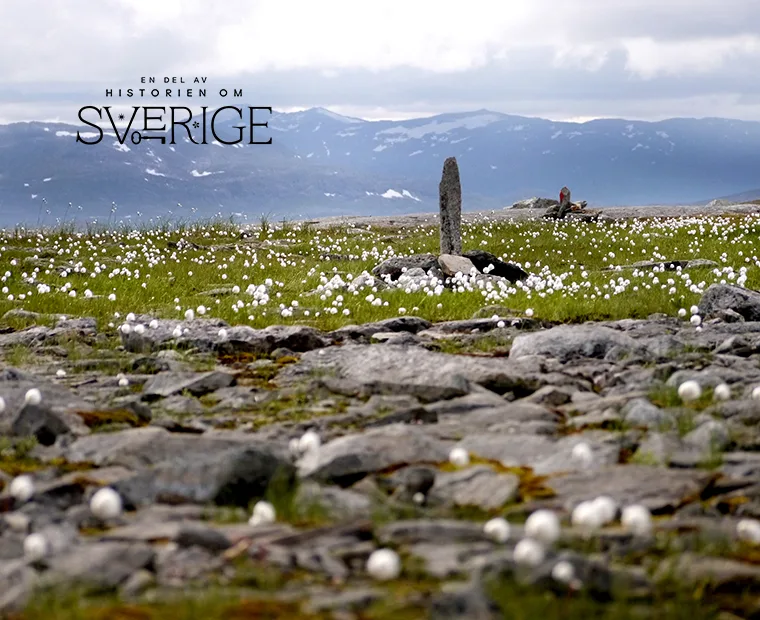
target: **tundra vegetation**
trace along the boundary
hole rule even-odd
[[[484,250],[528,273],[519,283],[483,272],[451,273],[410,263],[392,279],[375,269],[389,259],[440,254],[440,230],[433,218],[408,225],[267,222],[251,227],[220,220],[139,227],[0,230],[0,613],[16,619],[305,618],[724,618],[760,615],[760,457],[760,292],[760,216],[751,213],[688,217],[549,221],[480,215],[461,224],[462,251]],[[106,485],[119,495],[106,494],[90,501]]]

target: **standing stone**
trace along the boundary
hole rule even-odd
[[[558,219],[562,219],[572,210],[571,193],[569,189],[565,185],[560,192],[560,206],[558,215]]]
[[[442,177],[439,187],[440,231],[440,254],[460,255],[462,250],[461,235],[461,207],[462,203],[460,177],[457,163],[455,157],[448,157],[444,163]]]

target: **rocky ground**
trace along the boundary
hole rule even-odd
[[[480,618],[521,617],[515,610],[530,610],[530,596],[547,593],[568,603],[586,598],[602,608],[626,599],[641,617],[716,617],[760,617],[760,554],[736,533],[739,520],[760,518],[760,401],[751,395],[760,382],[760,293],[718,283],[706,291],[698,310],[703,322],[667,317],[554,326],[495,306],[468,320],[434,324],[410,315],[325,333],[299,325],[258,330],[202,318],[182,322],[137,315],[116,343],[88,318],[59,317],[51,324],[16,310],[2,320],[0,351],[30,354],[0,364],[0,442],[0,611],[19,612],[45,589],[113,596],[134,609],[213,590],[251,597],[271,611],[225,617]],[[652,533],[634,533],[616,521],[592,531],[570,524],[575,506],[601,495],[609,496],[621,507],[641,503],[654,517]],[[512,552],[523,536],[524,519],[538,509],[552,509],[562,520],[561,538],[531,567],[517,562]],[[376,582],[366,572],[367,557],[379,547],[395,549],[403,560],[400,578]],[[120,494],[126,511],[112,519],[97,519],[89,507],[90,496],[104,485]],[[24,503],[9,495],[10,480],[23,472],[33,475],[36,493]],[[275,506],[276,522],[249,525],[250,506],[263,497]],[[482,524],[499,514],[512,524],[507,542],[494,541]],[[322,445],[298,458],[290,444],[310,429],[318,433]],[[24,540],[31,533],[43,533],[48,546],[43,558],[25,557]],[[666,610],[665,602],[685,589],[700,607]],[[697,380],[702,395],[685,403],[677,389],[686,380]],[[562,579],[554,568],[561,559],[573,565],[573,580]],[[457,446],[469,453],[469,464],[448,462]],[[731,392],[717,400],[721,383]]]

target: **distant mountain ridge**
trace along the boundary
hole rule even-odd
[[[255,220],[263,213],[277,218],[310,217],[344,214],[362,215],[435,211],[442,163],[449,156],[457,156],[461,175],[465,210],[500,208],[532,195],[554,197],[563,185],[570,186],[575,200],[587,200],[590,206],[703,203],[710,197],[732,196],[758,185],[760,165],[760,122],[712,118],[648,122],[606,119],[580,123],[558,122],[481,110],[400,121],[369,121],[343,116],[319,107],[300,112],[274,114],[269,119],[269,129],[257,128],[256,139],[273,138],[272,146],[194,145],[182,139],[174,145],[118,143],[113,134],[94,147],[75,143],[76,131],[92,129],[67,124],[34,122],[0,125],[0,225],[33,224],[40,218],[50,224],[68,210],[68,217],[107,219],[204,216],[236,212]]]
[[[714,199],[701,201],[696,203],[697,205],[706,204],[714,200],[723,201],[729,203],[738,203],[751,202],[760,200],[760,188],[756,189],[750,190],[726,196],[720,196]]]

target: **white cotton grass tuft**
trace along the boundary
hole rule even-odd
[[[35,492],[35,487],[33,478],[29,475],[23,474],[14,478],[9,485],[9,493],[17,502],[24,503],[30,500],[33,496]]]
[[[318,433],[310,429],[305,432],[300,438],[298,442],[298,449],[301,454],[309,453],[318,450],[321,445],[321,439]]]
[[[252,515],[248,521],[249,525],[256,526],[270,524],[276,522],[276,512],[274,507],[271,503],[262,500],[256,503],[253,508]]]
[[[532,317],[534,314],[534,310],[531,308],[527,308],[525,311],[525,315],[528,317]]]
[[[32,533],[25,537],[23,545],[24,553],[25,557],[30,561],[34,562],[43,559],[48,554],[49,548],[49,544],[46,537],[40,533]]]
[[[449,454],[449,462],[457,467],[466,467],[470,462],[470,457],[468,451],[461,447],[454,447]]]
[[[375,550],[371,553],[367,561],[366,568],[368,574],[374,579],[380,581],[386,581],[395,579],[401,574],[401,561],[399,555],[392,549],[383,548]]]
[[[66,375],[66,371],[63,369],[58,369],[56,372],[56,376],[60,378],[65,377]]]
[[[1,395],[0,398],[0,414],[4,412],[6,408],[6,404],[4,399]]]
[[[651,533],[653,525],[650,512],[645,506],[638,504],[627,506],[623,509],[621,517],[621,523],[623,528],[639,536],[647,536]]]
[[[290,439],[288,446],[289,446],[289,451],[292,457],[296,459],[300,457],[300,449],[299,444],[301,438],[295,437]]]
[[[24,400],[26,404],[35,405],[41,404],[42,396],[40,390],[36,388],[30,388],[25,394]]]
[[[505,543],[509,538],[511,529],[509,523],[502,517],[495,517],[485,523],[483,529],[484,533],[492,540],[498,543]]]
[[[601,514],[602,520],[605,525],[612,522],[616,518],[619,508],[618,503],[612,498],[603,494],[594,499],[593,503]]]
[[[294,459],[299,459],[305,455],[309,455],[313,456],[319,449],[321,445],[321,439],[319,435],[316,431],[309,429],[300,437],[292,438],[289,442],[289,451]]]
[[[755,545],[760,544],[760,521],[753,519],[742,519],[737,524],[736,529],[737,537],[743,541]]]
[[[729,386],[725,383],[721,383],[715,387],[713,395],[715,401],[725,401],[731,399],[731,390]]]
[[[678,315],[681,319],[682,318],[686,317],[687,312],[685,308],[680,308],[678,311]]]
[[[701,317],[697,314],[695,314],[691,316],[690,321],[692,325],[697,326],[697,327],[701,325],[702,321]]]
[[[583,468],[590,466],[593,462],[594,457],[592,449],[588,443],[584,441],[582,441],[573,446],[571,453],[571,458]]]
[[[159,327],[159,323],[158,320],[154,319],[150,321],[149,326],[150,329],[156,329]]]
[[[188,321],[192,321],[195,317],[195,313],[193,309],[187,309],[184,314],[185,319]]]
[[[121,515],[123,508],[123,503],[120,495],[113,489],[109,487],[104,487],[95,492],[90,500],[90,509],[93,515],[102,521],[113,519]]]
[[[517,564],[524,565],[531,567],[535,567],[539,565],[544,561],[546,553],[544,547],[539,541],[529,538],[525,538],[518,542],[513,552],[513,559]]]
[[[696,305],[692,305],[690,309],[691,316],[692,315],[698,315],[700,311],[698,306]]]
[[[178,338],[182,336],[183,334],[182,328],[178,325],[179,326],[176,326],[172,333],[172,334],[174,338]]]
[[[593,531],[598,529],[604,525],[604,516],[598,505],[592,500],[588,500],[582,502],[575,507],[571,514],[571,524],[575,527],[589,531]]]
[[[417,492],[412,496],[412,500],[415,504],[420,505],[420,506],[424,504],[426,500],[426,495],[421,492]]]
[[[574,566],[568,560],[560,560],[553,566],[551,573],[552,578],[559,583],[570,584],[574,582],[576,575]]]
[[[751,394],[751,398],[755,400],[760,400],[760,386],[757,386],[752,390]]]
[[[218,337],[222,340],[226,340],[228,336],[228,331],[224,328],[220,328],[218,332]]]
[[[691,402],[697,400],[701,397],[702,391],[698,382],[694,380],[687,380],[680,384],[678,388],[678,395],[681,400],[685,402]]]
[[[557,541],[561,532],[560,522],[558,517],[552,510],[541,509],[532,513],[525,522],[525,536],[546,545],[550,545]]]

